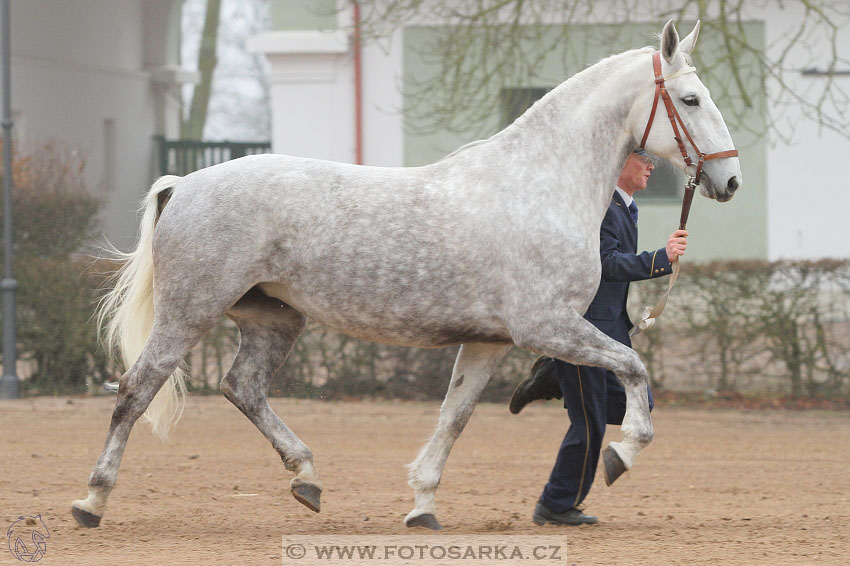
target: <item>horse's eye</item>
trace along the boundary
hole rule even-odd
[[[683,98],[682,99],[682,100],[686,105],[691,106],[699,106],[699,100],[697,96],[693,95],[690,95]]]

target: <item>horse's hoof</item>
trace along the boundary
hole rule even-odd
[[[304,483],[298,483],[291,486],[291,493],[296,500],[314,512],[320,512],[320,504],[321,488],[312,484]]]
[[[425,513],[411,518],[405,521],[406,526],[410,528],[415,527],[424,527],[433,530],[442,530],[442,527],[436,518],[434,514],[429,513]]]
[[[612,485],[627,469],[621,458],[613,448],[609,445],[603,452],[603,457],[605,481],[607,486]]]
[[[72,515],[79,526],[86,528],[95,528],[99,526],[101,520],[100,516],[91,513],[87,511],[72,505]]]

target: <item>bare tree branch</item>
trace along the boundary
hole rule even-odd
[[[492,117],[493,95],[508,86],[532,85],[542,60],[556,53],[564,63],[576,60],[575,46],[569,40],[578,25],[599,24],[595,41],[605,47],[627,24],[672,18],[682,21],[703,20],[703,37],[718,37],[711,51],[697,51],[695,58],[700,74],[731,124],[758,137],[764,134],[761,120],[752,120],[755,114],[767,121],[767,131],[780,140],[791,140],[799,118],[787,116],[791,108],[819,126],[850,138],[850,96],[846,87],[833,79],[835,71],[850,65],[838,50],[839,31],[850,23],[850,3],[827,0],[683,0],[614,0],[605,3],[588,0],[362,0],[362,35],[366,41],[387,37],[400,27],[431,26],[432,39],[417,51],[422,61],[438,70],[427,78],[410,78],[405,85],[407,112],[415,131],[430,132],[439,129],[455,132],[468,132],[472,123],[479,127]],[[793,24],[774,40],[747,33],[749,24],[759,21],[767,11],[787,11]],[[823,67],[824,75],[802,79],[802,69],[813,66]]]

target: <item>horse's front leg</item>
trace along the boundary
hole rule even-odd
[[[415,508],[405,517],[405,523],[408,527],[421,526],[437,530],[441,527],[435,516],[435,495],[446,460],[454,443],[465,427],[494,369],[513,345],[475,344],[462,344],[456,361],[446,397],[442,405],[437,427],[433,434],[409,468],[409,485],[413,488],[415,496]]]
[[[516,344],[523,348],[579,365],[604,367],[614,372],[622,383],[626,393],[626,411],[621,427],[623,442],[611,442],[602,454],[607,486],[611,484],[623,473],[632,468],[638,453],[653,439],[653,429],[649,410],[647,386],[648,374],[638,355],[634,350],[607,336],[569,307],[559,312],[552,309],[543,320],[522,320],[516,325],[509,325],[509,329]]]

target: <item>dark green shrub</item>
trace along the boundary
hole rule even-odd
[[[45,144],[24,155],[19,153],[13,159],[14,272],[19,284],[16,314],[19,360],[31,361],[32,375],[22,384],[29,393],[84,391],[87,377],[102,379],[107,363],[98,348],[96,330],[91,317],[94,308],[95,290],[102,279],[98,274],[88,271],[89,259],[74,256],[92,236],[96,226],[100,201],[86,191],[84,179],[85,162],[82,157],[55,144]]]

